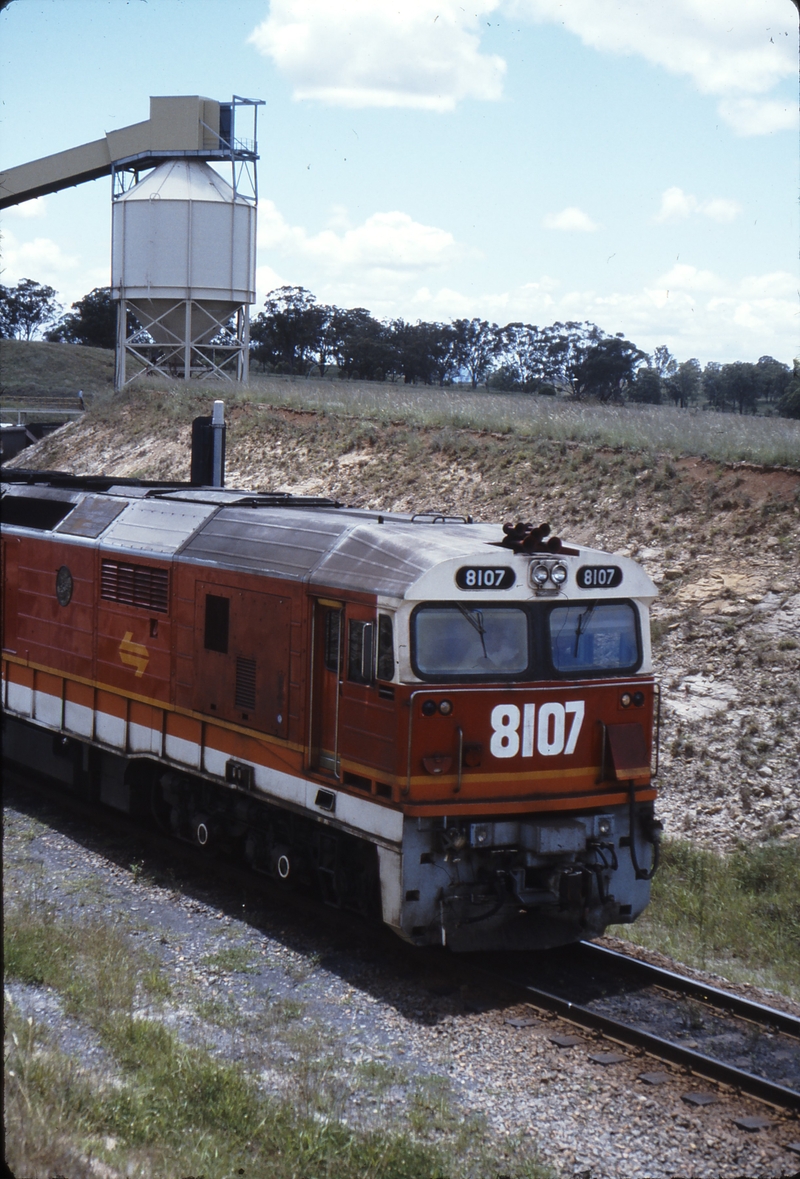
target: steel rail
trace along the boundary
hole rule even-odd
[[[765,1005],[698,980],[652,964],[629,955],[591,942],[581,942],[579,946],[580,952],[595,958],[603,965],[609,965],[637,975],[655,985],[664,987],[672,992],[678,991],[705,1003],[794,1037],[800,1038],[800,1017]]]
[[[655,1058],[685,1067],[694,1074],[725,1085],[780,1109],[800,1111],[800,1092],[743,1070],[600,1013],[522,981],[481,967],[475,967],[477,972],[495,983],[500,982],[523,992],[531,1006],[555,1014],[578,1026],[602,1033],[606,1038],[626,1047],[640,1049]]]

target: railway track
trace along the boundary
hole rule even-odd
[[[796,1061],[796,1075],[800,1078],[800,1018],[692,978],[589,942],[538,958],[507,956],[489,970],[476,954],[455,959],[435,952],[439,970],[450,968],[461,980],[466,960],[474,974],[496,989],[521,994],[526,1004],[624,1046],[787,1111],[800,1112],[800,1082],[787,1084],[669,1037],[649,1030],[641,1024],[655,1018],[645,1003],[640,1019],[623,1019],[609,1011],[608,994],[614,1003],[657,990],[668,1002],[691,1001],[709,1022],[722,1019],[746,1022],[754,1039],[764,1035],[787,1043]],[[116,814],[100,811],[25,769],[25,785],[75,817],[119,834]],[[165,853],[174,860],[177,847],[184,852],[177,857],[189,866],[206,857],[203,852],[139,823],[134,832],[159,860]],[[231,884],[252,892],[254,884],[270,888],[270,882],[237,865],[219,860],[219,883],[223,888]],[[305,913],[320,906],[298,894],[291,897],[290,906],[302,922]],[[352,915],[325,910],[326,918],[343,918],[343,927],[352,928]],[[21,773],[10,770],[8,784],[22,785]],[[557,964],[548,987],[542,981],[553,962]],[[585,991],[583,1002],[574,999],[578,980]],[[401,949],[391,941],[393,953]]]
[[[593,943],[583,943],[566,951],[567,970],[573,970],[586,987],[587,974],[592,984],[592,997],[582,1003],[571,998],[569,984],[556,989],[543,987],[540,981],[504,962],[499,969],[482,970],[484,977],[514,987],[524,994],[526,1003],[542,1011],[552,1013],[578,1027],[601,1035],[613,1042],[683,1068],[697,1076],[719,1083],[783,1110],[800,1111],[800,1083],[787,1084],[718,1055],[703,1051],[698,1044],[684,1044],[677,1038],[654,1033],[641,1024],[654,1018],[643,1003],[639,1019],[623,1019],[607,1010],[609,1004],[599,997],[613,976],[633,981],[638,990],[655,988],[670,1001],[690,999],[694,1005],[692,1018],[698,1027],[734,1019],[739,1027],[746,1021],[753,1042],[766,1035],[774,1045],[787,1045],[789,1055],[794,1057],[794,1076],[800,1076],[800,1017],[748,999],[695,979]],[[613,996],[611,1006],[619,1005],[619,992]],[[622,1004],[634,992],[624,991]]]

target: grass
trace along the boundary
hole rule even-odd
[[[669,955],[692,967],[718,972],[733,981],[754,983],[800,1000],[800,842],[769,842],[755,847],[743,847],[727,855],[719,855],[682,841],[667,841],[664,846],[661,866],[654,880],[651,905],[633,926],[615,927],[608,932]]]
[[[107,393],[113,388],[114,372],[114,351],[77,345],[3,339],[0,343],[0,394],[13,403],[15,398],[24,397],[26,402],[34,396],[46,399],[47,395],[77,394],[79,390],[92,394]]]
[[[231,972],[253,974],[258,973],[258,968],[254,964],[254,952],[244,946],[233,946],[205,956],[202,961],[204,965],[210,966],[222,972]]]
[[[69,1174],[72,1179],[90,1179],[95,1158],[129,1177],[190,1174],[219,1179],[238,1174],[269,1175],[271,1179],[481,1179],[503,1175],[513,1179],[545,1179],[551,1173],[537,1162],[532,1146],[510,1146],[499,1154],[486,1152],[479,1128],[452,1108],[447,1082],[435,1079],[421,1083],[412,1097],[409,1131],[352,1129],[339,1116],[352,1086],[370,1082],[357,1068],[349,1077],[327,1039],[312,1027],[296,1027],[287,1038],[293,1060],[289,1100],[265,1096],[255,1079],[239,1062],[222,1059],[196,1044],[186,1044],[158,1015],[171,990],[153,959],[130,941],[123,926],[93,919],[74,921],[58,917],[35,889],[6,907],[4,937],[6,978],[57,991],[68,1014],[95,1033],[113,1064],[101,1074],[87,1070],[63,1052],[48,1029],[25,1017],[7,996],[5,1012],[6,1056],[5,1115],[6,1157],[15,1174]],[[378,1092],[392,1081],[382,1070],[373,1079]],[[291,1008],[274,1024],[283,1025],[300,1013]],[[211,957],[234,954],[239,946]]]
[[[273,377],[259,382],[257,377],[243,396],[263,403],[385,423],[402,423],[429,428],[478,430],[536,438],[675,455],[701,455],[727,462],[744,460],[769,465],[800,466],[800,423],[781,418],[749,417],[666,407],[606,406],[576,403],[559,398],[501,394],[455,388],[437,389],[360,382],[282,381]]]
[[[577,403],[561,397],[497,393],[460,386],[440,388],[387,383],[251,375],[250,385],[165,383],[134,382],[122,394],[112,395],[113,353],[74,345],[2,341],[2,391],[8,394],[90,391],[110,408],[130,400],[159,402],[162,426],[207,411],[211,398],[221,397],[232,405],[249,404],[308,412],[356,421],[362,425],[403,425],[439,432],[442,450],[449,452],[454,444],[469,447],[470,440],[457,438],[459,431],[477,431],[518,437],[675,456],[702,455],[724,462],[745,461],[766,465],[800,468],[800,422],[779,418],[634,405],[606,406]]]

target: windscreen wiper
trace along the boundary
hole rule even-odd
[[[585,633],[596,604],[592,604],[583,612],[579,615],[575,635],[575,646],[573,658],[577,659],[578,653],[579,642],[581,635]]]
[[[485,627],[483,617],[483,612],[479,609],[471,611],[462,603],[458,603],[458,608],[469,623],[478,631],[482,645],[484,658],[488,660],[488,655],[485,640]]]

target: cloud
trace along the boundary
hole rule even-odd
[[[330,228],[313,235],[302,227],[289,225],[273,202],[261,200],[259,208],[258,244],[260,249],[294,257],[315,266],[329,276],[381,275],[407,278],[456,260],[463,252],[449,231],[415,222],[408,214],[398,211],[373,213],[359,226],[338,230]],[[343,224],[344,211],[338,208],[333,215],[338,226]]]
[[[49,238],[39,237],[29,241],[20,241],[12,231],[5,229],[2,236],[2,270],[0,276],[4,285],[13,285],[24,277],[29,277],[38,282],[48,285],[58,286],[60,280],[69,279],[69,272],[75,269],[80,261],[78,257],[64,253],[58,243]]]
[[[786,0],[672,0],[668,3],[643,3],[639,0],[560,0],[508,0],[514,13],[561,25],[580,38],[584,44],[601,51],[638,56],[675,74],[689,77],[699,92],[719,98],[718,110],[723,119],[740,135],[764,134],[796,126],[797,116],[793,104],[761,98],[780,83],[796,75],[796,19]]]
[[[700,202],[694,195],[685,193],[680,187],[672,186],[662,194],[660,209],[653,219],[657,224],[685,219],[693,214],[697,213],[721,224],[728,224],[734,221],[743,209],[736,201],[726,198],[713,198]]]
[[[507,291],[484,291],[468,295],[447,286],[433,291],[426,287],[417,290],[407,305],[415,316],[440,320],[477,315],[501,324],[518,321],[542,325],[569,320],[596,322],[605,332],[621,331],[646,352],[665,342],[680,361],[694,355],[703,362],[754,359],[768,352],[788,363],[796,348],[798,318],[795,279],[789,272],[781,271],[732,279],[682,263],[637,290],[605,292],[566,288],[548,276]]]
[[[545,228],[573,232],[592,232],[600,228],[586,213],[577,207],[571,206],[556,214],[549,214],[544,217],[543,224]]]
[[[369,0],[272,0],[269,16],[253,32],[248,40],[291,81],[295,100],[312,100],[329,105],[351,107],[407,107],[441,112],[452,110],[461,99],[497,100],[501,94],[506,63],[499,56],[480,53],[479,17],[494,10],[501,0],[481,0],[478,12],[467,11],[454,0],[408,0],[395,4]]]
[[[41,218],[45,216],[47,212],[47,203],[45,197],[38,197],[15,206],[12,206],[3,211],[3,216],[18,219],[24,219]]]

